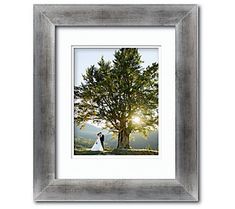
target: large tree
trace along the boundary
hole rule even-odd
[[[91,121],[94,123],[101,123],[112,132],[117,134],[118,138],[118,148],[129,148],[129,138],[131,133],[140,132],[146,135],[150,131],[156,129],[158,125],[158,65],[156,62],[152,64],[144,69],[141,65],[143,62],[137,48],[123,48],[115,51],[113,62],[105,61],[102,57],[97,66],[93,65],[87,68],[86,72],[83,76],[84,81],[82,82],[80,86],[75,86],[74,93],[76,101],[75,106],[75,120],[78,126],[83,126],[87,121]]]

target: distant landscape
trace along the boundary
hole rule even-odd
[[[74,134],[75,138],[74,145],[75,154],[82,154],[78,152],[82,150],[85,155],[84,150],[88,150],[92,147],[94,143],[97,138],[96,134],[101,131],[105,136],[105,143],[104,141],[105,150],[114,150],[117,146],[117,142],[118,144],[117,138],[113,138],[111,133],[108,133],[108,131],[103,129],[87,123],[83,129],[78,128],[80,127],[75,126],[74,130]],[[157,131],[154,131],[149,134],[147,138],[139,134],[132,134],[130,138],[130,146],[132,150],[132,154],[134,149],[143,149],[143,151],[152,150],[158,150],[158,135]],[[93,152],[94,155],[98,153],[94,152]]]

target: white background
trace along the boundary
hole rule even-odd
[[[1,25],[0,32],[0,94],[1,98],[0,121],[0,207],[5,209],[12,208],[22,208],[26,209],[37,208],[78,208],[87,209],[94,208],[107,209],[111,207],[115,209],[120,208],[124,209],[155,208],[198,208],[203,209],[234,208],[235,204],[234,199],[235,175],[234,157],[235,149],[235,127],[234,123],[235,113],[235,98],[234,94],[235,84],[235,69],[234,65],[235,55],[234,51],[235,45],[235,29],[234,25],[235,15],[235,0],[194,0],[180,0],[168,0],[167,3],[197,3],[201,5],[200,16],[200,31],[201,93],[201,141],[200,145],[201,155],[200,163],[201,173],[201,202],[197,204],[187,203],[133,204],[100,204],[52,203],[35,204],[32,199],[33,171],[33,150],[33,134],[32,130],[33,124],[33,89],[33,75],[32,71],[33,61],[33,36],[32,3],[111,3],[109,0],[90,0],[84,1],[66,0],[46,0],[42,1],[30,0],[8,0],[1,3],[0,21]],[[167,1],[147,0],[123,1],[119,0],[111,2],[113,3],[162,3]]]
[[[175,103],[175,28],[101,28],[58,28],[56,33],[57,37],[57,64],[57,134],[57,173],[56,171],[57,178],[64,179],[135,179],[175,179],[175,173]],[[109,46],[114,45],[125,46],[129,45],[136,46],[153,46],[160,45],[160,53],[159,72],[160,77],[159,84],[160,88],[159,97],[160,104],[159,108],[160,112],[159,134],[160,156],[78,156],[71,158],[71,147],[73,147],[71,143],[74,138],[72,130],[73,126],[72,122],[73,118],[71,87],[74,85],[71,82],[72,78],[71,53],[71,45],[88,45],[97,45],[101,46],[105,44]],[[143,37],[148,37],[148,39],[143,39]]]

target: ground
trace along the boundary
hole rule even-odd
[[[75,149],[74,152],[75,155],[158,155],[158,151],[146,149],[106,149],[103,151],[90,151],[90,149],[79,149],[81,150]]]

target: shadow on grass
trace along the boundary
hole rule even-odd
[[[115,149],[111,150],[97,151],[91,151],[88,149],[84,150],[75,149],[74,152],[75,155],[158,155],[158,151],[145,149]]]

